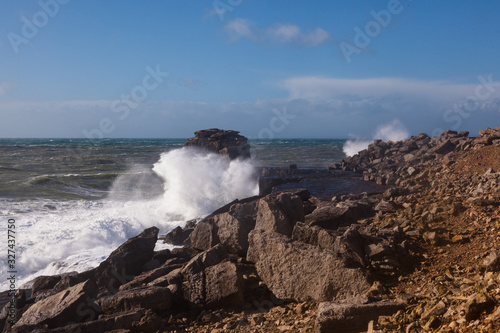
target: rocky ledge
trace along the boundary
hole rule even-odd
[[[232,160],[238,158],[250,158],[250,147],[247,143],[247,138],[240,135],[238,131],[230,130],[222,130],[214,128],[214,129],[201,130],[194,133],[195,137],[188,139],[184,146],[189,147],[200,147],[227,157]]]
[[[174,229],[164,239],[184,247],[154,252],[154,246],[158,239],[158,229],[153,227],[124,243],[95,269],[79,274],[37,277],[30,286],[18,291],[14,303],[7,303],[0,314],[0,324],[4,332],[340,332],[497,332],[500,326],[500,210],[500,128],[483,130],[478,138],[469,138],[467,134],[447,131],[435,139],[422,134],[403,142],[375,142],[366,150],[331,167],[362,173],[365,180],[386,185],[384,193],[361,193],[336,196],[327,200],[312,196],[308,189],[292,189],[235,201],[224,206],[197,223],[188,223],[185,228]],[[17,318],[12,326],[10,316]]]

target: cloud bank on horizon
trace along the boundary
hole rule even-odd
[[[0,137],[189,137],[197,129],[215,127],[236,129],[249,138],[297,137],[374,138],[381,135],[385,127],[401,128],[406,136],[425,132],[433,136],[446,129],[476,131],[500,125],[500,74],[497,62],[500,52],[493,44],[500,25],[500,3],[457,4],[451,0],[429,3],[396,0],[343,4],[321,1],[313,4],[295,1],[285,4],[262,1],[219,1],[202,5],[197,12],[189,4],[152,1],[148,4],[111,1],[103,5],[96,2],[71,2],[55,0],[40,0],[6,4],[1,15],[5,23],[0,30],[0,52],[3,57],[0,81]],[[119,5],[121,15],[113,15]]]

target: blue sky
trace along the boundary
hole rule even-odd
[[[475,134],[482,128],[500,126],[500,72],[499,67],[500,1],[406,0],[375,1],[221,0],[195,1],[177,0],[120,1],[72,0],[20,1],[3,1],[0,18],[0,137],[190,137],[195,130],[214,127],[239,130],[242,134],[252,138],[307,137],[343,138],[348,137],[371,137],[382,127],[392,123],[412,134],[423,132],[435,134],[444,129],[468,130]]]

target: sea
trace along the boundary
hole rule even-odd
[[[191,219],[200,218],[229,202],[258,194],[258,185],[255,175],[255,167],[287,167],[294,163],[300,168],[322,169],[345,158],[344,148],[347,140],[337,139],[296,139],[250,140],[252,160],[228,160],[218,155],[183,147],[186,139],[0,139],[0,236],[4,260],[0,261],[0,290],[10,289],[13,276],[17,289],[38,276],[84,271],[95,267],[120,245],[149,227],[157,225],[162,235]],[[156,250],[172,247],[158,242]]]

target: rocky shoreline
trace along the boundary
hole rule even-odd
[[[273,186],[293,182],[303,186],[289,171],[261,183],[262,190],[259,196],[233,201],[196,223],[188,223],[185,228],[177,228],[164,237],[166,241],[185,246],[173,250],[153,251],[160,231],[154,227],[127,241],[96,268],[85,273],[38,277],[29,288],[18,291],[14,302],[5,305],[0,315],[0,329],[5,332],[393,332],[496,332],[500,330],[500,185],[500,127],[479,132],[479,137],[469,138],[467,132],[446,131],[434,139],[422,133],[403,142],[384,142],[377,140],[365,150],[329,168],[332,175],[338,170],[358,173],[367,181],[375,182],[383,190],[339,195],[326,199],[315,196],[306,188],[295,188],[274,192]],[[212,129],[198,132],[188,145],[203,146],[232,158],[249,158],[247,140],[236,132]],[[15,326],[11,324],[10,315],[16,318]]]

